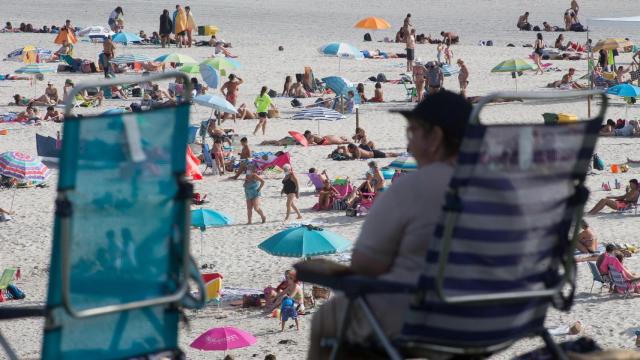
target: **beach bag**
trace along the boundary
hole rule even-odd
[[[335,201],[334,199],[332,206],[333,210],[345,210],[347,209],[347,205],[345,201],[341,199],[336,199]]]
[[[278,118],[280,115],[279,110],[275,109],[269,109],[267,113],[267,117],[270,118]]]
[[[268,91],[269,98],[270,97],[277,97],[278,95],[278,93],[274,90],[272,89]]]
[[[536,25],[536,26],[533,27],[533,31],[540,31],[540,27]]]
[[[387,82],[387,78],[386,77],[383,73],[379,73],[376,78],[377,81],[380,82]]]
[[[323,299],[327,300],[329,299],[331,294],[331,290],[327,288],[316,286],[314,285],[312,288],[312,294],[313,298],[318,299]]]
[[[593,168],[597,170],[604,170],[605,165],[603,160],[599,157],[597,153],[596,152],[593,156]]]
[[[300,73],[296,73],[295,75],[297,83],[298,82],[302,82],[304,77],[304,74]]]
[[[23,291],[22,291],[16,286],[12,284],[7,286],[7,291],[11,297],[12,298],[18,300],[23,299],[26,297]]]
[[[371,37],[370,33],[365,33],[364,36],[364,41],[367,42],[372,41],[372,37]]]
[[[357,215],[357,210],[353,208],[347,208],[346,211],[345,215],[349,217],[356,217]]]
[[[302,103],[297,99],[293,99],[291,102],[291,106],[295,108],[297,107],[301,107],[302,105]]]
[[[487,40],[489,41],[486,41],[485,45],[488,46],[493,46],[493,41],[491,40]]]
[[[141,97],[142,95],[142,89],[140,88],[133,88],[131,92],[131,96],[134,97]]]

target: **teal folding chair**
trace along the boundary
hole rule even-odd
[[[184,178],[190,107],[188,102],[147,112],[83,117],[71,117],[72,103],[66,103],[66,115],[61,153],[47,303],[44,311],[45,323],[42,359],[109,359],[152,358],[175,359],[184,357],[178,346],[178,326],[183,308],[194,308],[204,305],[204,287],[189,250],[190,204],[193,187]],[[167,78],[182,77],[187,85],[190,80],[182,73],[166,73],[126,82],[156,81]],[[68,98],[73,100],[77,93],[89,87],[117,85],[118,80],[75,87]],[[23,316],[38,316],[38,309],[14,309]],[[199,297],[192,295],[188,285],[190,281],[199,285]],[[0,311],[0,319],[14,318],[18,315]],[[0,345],[6,345],[4,339],[0,338]]]

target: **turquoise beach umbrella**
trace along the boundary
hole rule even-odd
[[[322,255],[332,254],[346,250],[351,246],[351,242],[340,235],[327,230],[309,225],[301,225],[278,232],[257,246],[268,253],[274,256],[304,258]]]
[[[209,209],[199,208],[201,209],[191,210],[191,226],[196,227],[200,229],[201,238],[200,247],[200,257],[202,257],[203,249],[203,233],[207,227],[219,227],[228,225],[232,224],[232,219],[224,213]]]

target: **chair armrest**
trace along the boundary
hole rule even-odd
[[[410,284],[402,283],[354,274],[351,272],[350,268],[324,260],[311,260],[298,263],[294,265],[299,280],[316,284],[328,287],[344,292],[347,297],[354,298],[368,294],[379,293],[413,293],[417,291],[417,286]]]
[[[0,320],[5,320],[22,318],[31,317],[40,317],[45,316],[45,307],[32,307],[18,306],[16,307],[10,306],[6,307],[0,308]]]

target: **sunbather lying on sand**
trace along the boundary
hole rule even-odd
[[[358,146],[350,142],[346,147],[344,146],[338,146],[328,157],[332,158],[335,152],[343,155],[348,159],[366,159],[379,158],[396,157],[400,155],[400,153],[386,152],[386,153],[379,150],[373,149],[369,149],[365,146],[362,145]]]
[[[340,145],[350,143],[346,137],[341,137],[333,135],[329,135],[321,136],[316,134],[312,134],[309,130],[304,131],[304,136],[307,140],[310,145]]]
[[[3,75],[0,75],[0,80],[30,80],[30,78],[26,76],[22,76],[7,74]]]
[[[610,136],[629,137],[636,136],[640,135],[640,123],[636,120],[629,120],[624,127],[620,128],[616,128],[614,122],[614,126],[608,123],[601,129],[599,134],[602,136]]]
[[[631,204],[636,204],[638,200],[640,193],[638,189],[638,179],[631,179],[629,182],[629,186],[627,191],[624,195],[616,196],[608,196],[598,201],[598,203],[587,213],[590,215],[595,215],[606,207],[608,207],[614,210],[624,210],[628,208]]]

